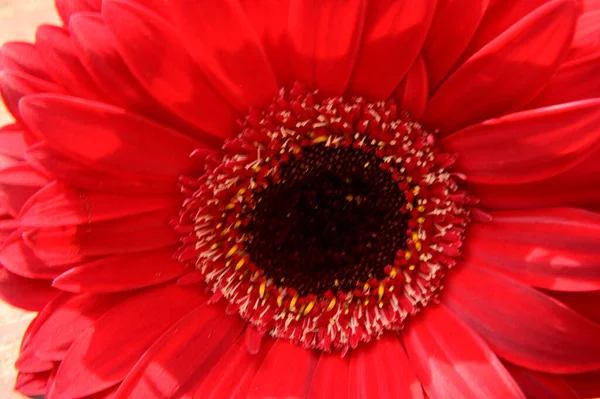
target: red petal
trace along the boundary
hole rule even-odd
[[[562,291],[587,291],[600,289],[600,249],[597,244],[600,239],[600,216],[595,213],[569,208],[556,208],[539,210],[503,212],[493,213],[493,222],[485,224],[474,224],[471,228],[464,253],[467,258],[486,263],[498,270],[526,284],[548,289]]]
[[[80,397],[93,394],[116,385],[123,380],[144,353],[164,332],[168,330],[180,319],[204,302],[206,298],[200,290],[182,288],[175,285],[169,285],[154,289],[145,290],[112,309],[77,338],[60,364],[51,394],[58,398]]]
[[[89,76],[83,67],[77,56],[74,45],[68,31],[59,27],[47,25],[43,25],[37,28],[36,37],[36,45],[54,81],[58,83],[69,93],[75,96],[89,99],[97,101],[107,101],[104,95],[98,88]]]
[[[54,279],[53,286],[61,290],[71,292],[92,292],[99,293],[128,291],[162,283],[174,279],[190,269],[186,266],[173,259],[174,247],[167,248],[146,252],[108,257],[73,268]]]
[[[478,27],[486,11],[489,0],[439,0],[432,24],[423,48],[423,57],[426,63],[430,81],[430,90],[436,87],[451,69],[465,49]]]
[[[19,372],[17,375],[15,385],[15,390],[20,393],[24,395],[29,396],[43,395],[46,389],[47,383],[51,373],[51,371],[44,371],[46,372],[34,373],[27,373]]]
[[[514,0],[502,0],[504,1],[491,0],[481,23],[470,43],[467,50],[463,54],[461,58],[462,62],[475,53],[487,44],[495,39],[509,28],[532,12],[551,1],[549,0],[530,0],[526,1]]]
[[[100,10],[95,7],[90,6],[86,0],[55,0],[56,8],[63,22],[67,25],[71,16],[76,13],[90,11],[96,11]]]
[[[320,356],[312,380],[308,396],[312,399],[341,399],[350,398],[351,388],[349,384],[350,362],[349,356],[342,357],[339,353],[327,353],[323,352]],[[364,378],[368,378],[365,374]]]
[[[490,184],[519,184],[540,180],[556,175],[569,169],[582,162],[596,148],[600,138],[600,100],[595,99],[517,113],[494,119],[466,128],[443,139],[440,144],[446,151],[458,153],[459,157],[455,165],[456,169],[465,174],[468,182]]]
[[[76,190],[57,182],[53,182],[40,190],[33,196],[28,201],[22,208],[19,217],[21,224],[25,226],[44,227],[86,224],[116,219],[164,209],[173,209],[181,205],[181,199],[178,195],[158,196],[129,196],[113,194],[103,194]]]
[[[11,273],[4,268],[0,266],[0,298],[13,306],[27,310],[38,311],[42,309],[59,291],[49,286],[48,281],[38,280],[34,280],[21,277]]]
[[[211,81],[236,108],[244,112],[250,107],[264,104],[277,94],[278,86],[265,52],[251,24],[237,0],[220,0],[218,4],[211,0],[198,0],[192,3],[186,3],[176,0],[169,2],[177,26],[182,33],[184,43]]]
[[[600,324],[600,308],[597,303],[600,303],[600,291],[576,292],[566,292],[548,291],[545,293],[557,299],[570,308],[588,318]]]
[[[194,399],[246,398],[249,392],[248,390],[251,382],[271,348],[273,340],[269,339],[265,339],[260,351],[256,354],[250,354],[242,340],[236,341],[217,363],[210,370],[194,393]]]
[[[290,2],[289,25],[290,38],[295,53],[291,64],[295,72],[295,77],[310,86],[318,89],[329,95],[340,95],[344,92],[349,81],[356,61],[362,36],[363,26],[366,15],[367,2],[363,0],[337,1],[325,2],[315,0],[309,1],[293,0]]]
[[[600,370],[593,372],[584,374],[572,375],[566,376],[564,377],[571,386],[577,393],[581,398],[591,398],[600,396]]]
[[[271,349],[262,363],[253,380],[248,391],[252,397],[262,398],[263,397],[298,397],[303,398],[307,395],[318,359],[318,352],[307,350],[284,340],[279,339],[275,341]],[[282,374],[282,370],[287,371]]]
[[[446,285],[443,301],[486,339],[496,354],[512,363],[537,371],[555,373],[573,373],[589,371],[600,367],[600,326],[546,295],[536,290],[488,269],[465,263],[454,272]]]
[[[479,336],[459,320],[443,305],[427,307],[422,316],[415,317],[403,333],[405,346],[412,365],[428,396],[434,398],[525,398],[516,383],[495,355]]]
[[[29,199],[33,195],[42,187],[50,181],[27,164],[19,164],[17,165],[8,167],[4,169],[0,170],[0,199],[13,216],[17,216],[21,208]]]
[[[116,398],[128,399],[133,398],[147,399],[178,398],[189,392],[194,383],[205,376],[231,346],[236,337],[241,333],[244,324],[240,318],[236,316],[226,316],[223,308],[217,306],[205,305],[191,312],[177,323],[161,337],[156,342],[144,355],[131,371],[117,392]]]
[[[365,398],[411,398],[416,399],[423,398],[423,390],[414,370],[398,337],[395,333],[391,333],[365,346],[352,351],[350,361],[349,394],[350,398],[358,399]],[[393,378],[389,375],[393,371]]]
[[[370,2],[367,12],[364,30],[364,36],[350,84],[350,91],[354,94],[364,96],[373,100],[382,100],[387,98],[398,85],[417,57],[424,41],[435,11],[435,1],[387,0]]]
[[[62,93],[63,91],[61,87],[55,84],[20,72],[4,70],[0,72],[0,92],[8,110],[16,120],[21,120],[21,116],[19,108],[20,99],[25,96],[38,93]]]
[[[28,338],[21,351],[28,352],[34,352],[36,357],[48,361],[61,361],[72,344],[87,328],[91,326],[103,315],[123,300],[124,295],[74,295],[61,293],[44,308],[32,324]]]
[[[22,160],[24,157],[27,146],[22,129],[17,124],[12,124],[0,127],[0,142],[2,143],[0,147],[0,154],[2,154],[14,158]]]
[[[290,53],[291,45],[289,41],[288,29],[289,5],[290,0],[239,0],[248,18],[261,42],[277,80],[279,86],[291,86],[295,79],[292,73],[290,62]]]
[[[526,395],[531,398],[558,399],[579,399],[579,396],[573,391],[569,385],[561,376],[539,373],[508,364],[505,366]]]
[[[23,240],[21,231],[15,231],[4,243],[0,251],[0,261],[6,269],[15,274],[23,277],[35,279],[51,279],[59,275],[69,268],[68,266],[60,265],[52,265],[45,262],[41,259],[27,246]]]
[[[94,223],[85,225],[32,229],[24,233],[25,241],[34,251],[38,252],[68,256],[74,254],[78,256],[101,256],[109,254],[123,254],[162,248],[176,243],[179,239],[168,223],[175,217],[176,210],[162,210],[111,221]]]
[[[118,0],[104,3],[102,12],[108,27],[114,35],[122,56],[133,73],[140,82],[161,104],[180,117],[215,137],[210,142],[216,145],[220,138],[231,137],[234,133],[235,115],[233,109],[216,91],[191,57],[183,48],[181,39],[168,23],[152,12],[131,2]]]
[[[196,163],[188,156],[199,146],[197,142],[175,131],[122,109],[99,103],[58,95],[38,95],[25,98],[20,104],[20,109],[27,124],[32,130],[48,141],[49,145],[72,159],[99,170],[116,173],[121,176],[171,181],[175,182],[180,175],[193,172]]]
[[[17,219],[4,219],[0,221],[0,244],[4,244],[6,240],[20,225]]]
[[[396,100],[399,107],[404,110],[408,111],[414,119],[420,119],[425,110],[428,98],[428,87],[427,69],[423,57],[419,56],[408,72],[406,76],[396,89],[393,96]]]
[[[430,100],[424,119],[427,123],[448,133],[455,129],[518,109],[529,101],[548,81],[555,72],[567,53],[571,42],[578,14],[578,8],[572,0],[553,0],[538,9],[520,21],[488,44],[470,58],[442,84]]]
[[[5,69],[10,69],[16,71],[47,81],[51,82],[52,80],[41,57],[37,48],[32,43],[18,42],[6,42],[0,49],[0,70]]]

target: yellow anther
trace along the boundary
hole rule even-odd
[[[241,258],[237,263],[235,267],[236,272],[238,270],[245,264],[246,260],[245,258]]]
[[[337,302],[335,297],[333,298],[332,298],[327,308],[327,311],[331,311],[333,309],[336,304],[336,302]]]
[[[406,177],[406,181],[409,183],[413,181],[413,178],[411,176],[407,176],[409,177]]]
[[[422,247],[422,245],[420,241],[416,241],[418,242],[415,242],[415,248],[418,250],[416,251],[421,251]]]
[[[283,299],[282,297],[278,295],[277,299],[277,303],[280,308],[282,305]]]
[[[235,245],[227,252],[226,257],[228,258],[232,256],[237,250],[238,249],[237,245]]]
[[[405,253],[405,259],[408,260],[411,258],[411,251],[407,250]]]
[[[298,297],[299,296],[295,295],[290,302],[290,304],[289,309],[291,310],[295,308],[295,305],[298,299]]]
[[[216,249],[218,246],[217,242],[216,244],[215,242],[211,247],[211,249]]]
[[[417,232],[413,232],[412,234],[412,238],[413,242],[417,242],[419,239],[418,233]]]
[[[366,298],[364,301],[364,306],[367,306],[368,305],[370,301],[369,302],[369,298]]]
[[[229,267],[231,265],[232,261],[233,260],[228,260],[225,265],[227,266],[225,267]]]
[[[378,288],[378,295],[379,301],[381,301],[383,297],[385,288],[383,284],[380,284]]]
[[[316,302],[312,301],[307,304],[305,309],[304,310],[304,314],[305,316],[310,313],[310,312],[314,307]]]
[[[239,219],[234,225],[234,229],[235,228],[237,229],[242,223]]]
[[[326,142],[328,140],[328,136],[321,136],[314,138],[312,141],[313,144],[316,144]]]
[[[350,202],[351,201],[352,201],[354,197],[351,195],[347,195],[345,198],[346,200]]]
[[[253,286],[252,285],[248,288],[247,293],[248,294],[250,294],[253,289]]]
[[[365,291],[368,291],[370,287],[368,283],[365,283],[363,287],[364,292]]]
[[[410,265],[409,268],[409,270],[413,271],[413,269],[414,271],[416,267],[415,266],[415,265]]]
[[[419,217],[418,219],[417,217],[417,221],[419,224],[423,224],[425,222],[425,218],[423,217]]]
[[[334,280],[334,285],[335,287],[339,286],[339,280],[337,279]]]
[[[370,164],[370,162],[368,161],[364,164],[364,168],[367,168]]]
[[[223,223],[220,223],[216,225],[216,229],[220,229],[223,225]]]
[[[247,190],[247,189],[243,187],[239,189],[237,194],[239,195],[243,195]]]
[[[416,195],[418,195],[420,192],[420,186],[416,186],[413,190],[413,194]]]
[[[230,210],[234,208],[235,208],[235,203],[229,203],[225,208],[226,210]]]
[[[259,172],[261,169],[261,167],[257,165],[258,166],[255,166],[253,170],[255,171],[253,172]]]
[[[420,212],[424,212],[425,211],[425,207],[422,205],[421,205],[416,209]]]
[[[263,281],[260,285],[259,288],[259,295],[261,299],[264,297],[266,286],[266,282]]]
[[[392,268],[390,271],[389,275],[391,278],[395,278],[397,275],[397,270],[396,268]]]

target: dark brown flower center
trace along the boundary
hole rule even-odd
[[[371,153],[351,148],[331,148],[321,144],[305,148],[300,159],[293,158],[281,165],[279,181],[254,195],[255,208],[247,210],[250,222],[243,230],[246,234],[245,245],[251,260],[262,268],[266,276],[277,282],[294,287],[300,295],[314,294],[321,295],[328,291],[352,291],[356,286],[356,282],[385,278],[384,267],[393,263],[397,251],[406,249],[407,216],[400,213],[405,199],[389,172],[380,169],[381,160]]]

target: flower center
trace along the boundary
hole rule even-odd
[[[197,178],[182,178],[182,190],[190,196],[184,203],[178,226],[183,243],[177,255],[180,261],[190,263],[201,272],[203,280],[216,295],[228,301],[228,311],[238,313],[261,333],[287,339],[308,348],[345,350],[378,337],[385,331],[402,329],[407,318],[438,297],[446,271],[455,265],[469,218],[468,205],[473,199],[458,188],[447,168],[455,159],[435,148],[433,136],[399,110],[393,102],[368,103],[362,98],[323,98],[297,84],[288,92],[283,90],[265,110],[252,110],[242,122],[240,136],[225,143],[221,157],[207,159],[205,175]]]
[[[304,148],[300,159],[292,159],[281,165],[279,181],[269,186],[254,197],[255,205],[244,212],[242,218],[251,221],[243,230],[246,234],[246,249],[251,260],[262,268],[266,276],[276,282],[294,287],[302,297],[311,294],[321,295],[330,290],[335,293],[354,289],[357,281],[385,278],[383,266],[392,264],[397,251],[406,247],[407,216],[401,212],[404,202],[404,196],[389,173],[380,168],[382,161],[373,154],[357,149],[328,147],[320,144]]]

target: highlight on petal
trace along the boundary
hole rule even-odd
[[[14,70],[52,83],[52,80],[40,55],[39,50],[36,46],[30,43],[22,42],[6,42],[0,48],[0,70]]]

